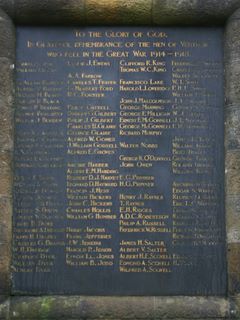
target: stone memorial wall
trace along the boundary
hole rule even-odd
[[[154,295],[193,295],[226,294],[225,239],[223,161],[223,58],[221,29],[141,28],[18,28],[16,80],[14,216],[13,253],[13,287],[15,292],[32,293],[54,293]]]
[[[223,320],[240,319],[240,141],[239,137],[240,101],[239,79],[240,43],[240,0],[161,1],[157,0],[0,0],[0,287],[0,320],[72,319],[105,320],[189,319]]]

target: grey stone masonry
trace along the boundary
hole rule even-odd
[[[86,24],[117,25],[196,25],[210,25],[223,24],[227,19],[236,9],[240,7],[240,0],[40,0],[0,0],[0,8],[7,12],[14,21],[21,24],[62,25],[82,25]]]
[[[0,295],[6,295],[10,293],[10,275],[11,253],[12,223],[12,177],[13,139],[14,86],[14,74],[15,52],[15,28],[8,16],[0,9],[0,68],[1,72],[0,81]]]
[[[225,90],[225,174],[226,215],[227,231],[228,255],[228,282],[230,295],[235,295],[240,293],[240,209],[240,121],[240,81],[239,83],[240,71],[240,11],[238,10],[230,17],[225,30],[225,82],[226,83]]]
[[[110,320],[154,320],[167,319],[178,320],[189,319],[207,320],[240,319],[240,11],[236,10],[240,5],[240,0],[41,0],[0,0],[0,150],[0,320],[36,320],[40,319],[51,320],[99,319]],[[229,290],[226,297],[107,297],[51,296],[30,297],[24,296],[11,296],[11,249],[12,227],[13,144],[14,128],[13,124],[14,106],[14,74],[15,52],[15,28],[13,23],[28,25],[146,25],[174,26],[197,25],[201,26],[218,25],[226,26],[225,31],[225,128],[226,214],[228,257],[228,278]]]

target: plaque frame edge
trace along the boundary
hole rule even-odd
[[[130,0],[132,6],[128,7],[126,0],[117,1],[102,0],[102,6],[98,6],[93,10],[100,11],[101,21],[94,19],[90,9],[99,2],[94,0],[69,0],[69,5],[64,7],[66,0],[59,0],[43,1],[43,6],[39,7],[37,1],[27,0],[0,0],[0,35],[0,70],[3,75],[0,80],[0,106],[1,118],[6,119],[4,129],[0,134],[0,286],[0,319],[6,320],[15,319],[26,319],[30,320],[45,319],[145,319],[217,319],[240,319],[240,223],[237,219],[240,215],[239,200],[240,196],[240,130],[238,123],[240,116],[240,86],[238,82],[240,71],[237,67],[240,62],[240,10],[235,10],[240,7],[240,1],[236,0],[224,1],[206,1],[207,5],[203,9],[198,0],[192,7],[189,1],[165,1],[164,5],[155,0]],[[51,24],[59,25],[62,21],[64,25],[82,24],[87,25],[168,25],[174,26],[179,25],[199,26],[220,25],[225,27],[224,49],[225,81],[225,181],[227,249],[228,275],[228,292],[227,297],[190,297],[184,296],[174,297],[125,297],[49,296],[11,296],[11,268],[12,204],[12,175],[14,130],[13,125],[14,91],[15,30],[14,24],[24,24],[33,25],[45,20],[48,11],[47,19],[52,17],[54,7],[59,8]],[[142,13],[140,23],[134,14],[134,10]],[[168,13],[168,20],[161,19],[161,12]],[[124,12],[120,19],[115,19],[119,12]],[[73,14],[78,7],[80,12]],[[34,19],[39,11],[38,20]],[[109,3],[113,3],[109,9]]]

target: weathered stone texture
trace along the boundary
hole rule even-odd
[[[12,153],[10,152],[0,152],[0,196],[8,197],[12,197],[13,173],[12,166]]]
[[[13,150],[13,110],[11,110],[9,105],[2,102],[0,96],[0,115],[1,113],[0,122],[0,129],[1,127],[0,134],[0,151],[9,151]]]
[[[240,0],[227,0],[223,1],[215,0],[153,0],[153,8],[150,0],[130,0],[126,1],[118,0],[42,0],[5,0],[0,0],[0,6],[18,23],[36,24],[40,23],[48,25],[55,24],[147,24],[170,25],[175,24],[186,25],[202,23],[207,25],[221,23],[240,5]],[[240,314],[232,307],[226,299],[177,297],[168,298],[154,297],[128,297],[124,298],[110,297],[53,297],[20,297],[12,298],[9,316],[9,301],[0,301],[0,319],[26,319],[30,320],[45,319],[106,319],[113,320],[122,319],[199,319],[221,319],[240,318]],[[228,219],[228,256],[229,282],[230,294],[236,295],[240,290],[240,247],[239,242],[240,222],[240,149],[240,125],[240,87],[239,83],[240,75],[240,20],[238,12],[229,22],[226,34],[226,48],[225,52],[227,81],[226,86],[227,105],[232,107],[227,111],[226,126],[226,148],[228,152],[226,158],[226,186],[227,200],[226,204]],[[0,279],[0,293],[8,293],[10,280],[9,275],[11,240],[11,215],[12,208],[11,201],[12,185],[11,152],[13,144],[12,112],[11,107],[13,103],[12,84],[13,77],[11,67],[14,60],[14,29],[6,15],[0,12],[0,67],[2,74],[0,81],[0,111],[1,115],[0,126],[1,130],[0,137]],[[236,299],[240,311],[240,298]]]
[[[96,24],[101,23],[105,24],[105,21],[108,21],[110,25],[111,24],[112,24],[119,19],[117,10],[118,8],[118,0],[111,0],[113,1],[106,0],[102,0],[99,4],[99,0],[86,0],[86,20],[89,24],[91,20],[91,23]]]
[[[131,25],[138,24],[142,25],[151,23],[152,1],[150,0],[130,0],[126,1],[112,0],[104,0],[100,1],[96,0],[86,0],[86,22],[89,24],[99,24],[103,25],[110,24],[124,24]]]
[[[9,297],[3,296],[0,295],[0,320],[9,320],[9,309],[10,301]]]
[[[239,32],[240,22],[240,11],[238,10],[229,20],[226,27],[225,32],[225,46],[224,51],[225,65],[226,87],[225,93],[226,97],[226,106],[233,106],[236,108],[240,108],[240,88],[239,84],[240,68],[240,63],[239,65],[240,57],[240,36]]]
[[[3,58],[8,58],[12,61],[14,61],[15,57],[15,32],[14,27],[11,21],[5,13],[0,9],[0,58],[5,57]]]
[[[14,18],[14,4],[15,0],[0,0],[0,8],[5,12],[12,18]]]
[[[236,150],[236,151],[227,152],[226,156],[226,160],[225,164],[226,168],[226,193],[229,195],[239,195],[240,193],[240,173],[239,175],[240,169],[240,150]]]
[[[233,304],[234,302],[236,312],[235,313],[235,317],[236,319],[240,319],[240,294],[238,294],[234,296],[233,299]]]
[[[152,20],[152,0],[130,0],[126,1],[120,1],[121,4],[119,8],[119,15],[121,18],[120,23],[123,24],[139,25],[151,24]]]
[[[14,82],[13,77],[14,79],[13,63],[7,58],[0,58],[0,68],[1,72],[0,83],[0,115],[1,113],[0,122],[0,151],[13,151],[13,121],[14,109],[13,107],[14,103],[14,97],[13,99],[14,92]]]
[[[226,197],[226,201],[225,205],[227,214],[227,237],[228,243],[240,243],[240,199],[239,195],[229,195]]]
[[[239,84],[240,70],[240,65],[234,61],[235,62],[231,61],[230,62],[225,64],[225,74],[227,79],[226,86],[226,92],[225,96],[226,102],[226,106],[232,106],[236,108],[240,108],[240,88]]]
[[[4,197],[0,196],[0,222],[1,220],[0,227],[0,282],[0,294],[6,294],[10,292],[10,278],[9,271],[10,273],[11,252],[11,226],[9,223],[9,217],[11,217],[12,213],[12,203],[11,199]]]
[[[63,25],[66,24],[70,25],[79,24],[85,24],[84,0],[40,0],[16,0],[14,6],[15,16],[14,18],[17,23],[29,24],[33,24],[50,25],[59,24]]]
[[[234,18],[231,17],[228,23],[227,24],[225,31],[225,62],[230,65],[239,59],[240,40],[239,33],[239,23],[238,19]],[[237,17],[236,14],[235,17]]]
[[[226,151],[237,150],[235,149],[240,149],[240,125],[239,127],[240,119],[240,107],[231,105],[231,107],[227,107],[225,111],[225,145]]]
[[[240,206],[240,127],[239,123],[240,117],[240,85],[239,81],[240,75],[240,11],[238,10],[228,21],[225,31],[225,46],[224,50],[226,83],[225,88],[225,102],[226,106],[225,117],[225,145],[226,155],[225,159],[226,177],[226,182],[225,186],[226,194],[226,212],[227,232],[228,252],[227,256],[228,268],[228,288],[229,294],[234,296],[240,292]]]
[[[49,0],[0,0],[0,8],[3,8],[17,23],[47,24],[45,25],[69,23],[70,24],[85,24],[85,15],[89,24],[136,24],[143,25],[152,23],[162,25],[179,25],[204,24],[209,25],[222,24],[240,5],[240,0],[144,0]]]
[[[239,0],[227,0],[225,1],[213,0],[153,0],[153,23],[163,25],[170,25],[174,24],[187,25],[192,25],[205,24],[209,25],[222,24],[236,9],[240,7],[240,3]]]
[[[240,293],[240,271],[239,273],[240,267],[240,243],[231,243],[229,244],[228,245],[228,278],[229,294],[231,295],[235,295]]]
[[[192,319],[227,319],[230,315],[230,306],[228,300],[221,298],[209,298],[171,297],[167,298],[161,297],[80,297],[74,296],[62,297],[51,296],[47,297],[38,297],[34,298],[28,297],[17,297],[12,300],[10,314],[11,318],[18,320],[26,319],[30,320],[45,319],[98,319],[110,320],[123,319],[130,320],[173,319]]]
[[[12,174],[13,130],[13,123],[14,83],[13,64],[15,60],[15,32],[13,24],[6,14],[0,10],[0,68],[1,72],[0,83],[0,145],[0,295],[2,295],[10,293],[10,267],[11,259],[12,219],[12,187],[13,183]]]

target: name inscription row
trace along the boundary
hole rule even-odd
[[[16,108],[15,121],[16,134],[15,147],[13,284],[15,292],[30,293],[110,294],[160,295],[171,294],[224,294],[226,285],[225,276],[223,180],[223,98],[222,33],[220,29],[122,28],[23,28],[18,28]]]

